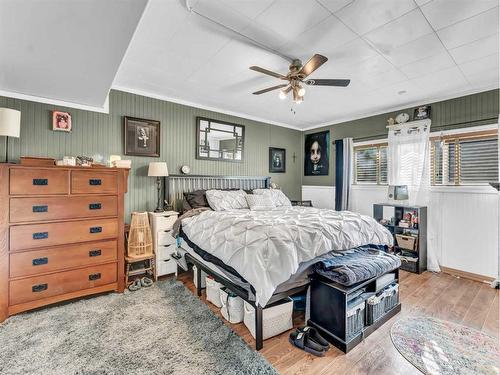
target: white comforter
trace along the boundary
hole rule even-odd
[[[347,211],[338,212],[333,210],[304,207],[294,207],[265,211],[251,211],[247,209],[224,211],[206,211],[196,216],[186,218],[182,220],[182,229],[191,241],[199,247],[215,256],[233,268],[256,289],[256,303],[265,306],[278,286],[296,272],[302,262],[311,260],[332,250],[345,250],[367,244],[392,245],[393,238],[389,231],[370,217]]]

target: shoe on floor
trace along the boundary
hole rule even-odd
[[[316,356],[320,357],[324,356],[326,351],[323,346],[320,345],[314,341],[309,337],[309,333],[307,329],[305,332],[303,332],[297,329],[290,334],[289,338],[289,342],[296,347]]]

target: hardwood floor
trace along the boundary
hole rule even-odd
[[[459,278],[442,273],[437,275],[429,272],[418,275],[401,271],[400,296],[403,310],[346,355],[332,346],[325,357],[319,358],[306,353],[292,346],[288,341],[289,331],[265,341],[261,354],[282,374],[313,374],[317,375],[340,374],[421,374],[399,354],[392,344],[389,331],[393,323],[401,317],[417,313],[436,317],[445,320],[459,323],[485,332],[499,338],[499,291],[493,289],[487,284]],[[243,323],[234,324],[226,323],[253,348],[255,344],[254,340]],[[179,278],[195,295],[196,291],[190,273],[179,274]],[[294,317],[294,326],[304,325],[303,315],[298,315]],[[206,301],[204,291],[202,298],[219,316],[219,309]]]

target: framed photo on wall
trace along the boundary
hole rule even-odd
[[[426,105],[422,106],[415,108],[414,113],[414,120],[420,120],[427,119],[431,117],[431,106],[429,105]]]
[[[155,157],[160,157],[160,121],[136,118],[125,116],[124,119],[124,133],[125,155]]]
[[[286,149],[270,147],[269,150],[269,173],[286,173]]]
[[[329,171],[329,155],[330,131],[324,131],[322,132],[307,134],[305,137],[304,162],[304,176],[317,176],[328,175]]]
[[[52,113],[52,119],[53,131],[58,131],[71,132],[72,128],[72,125],[71,116],[68,112],[54,111]]]

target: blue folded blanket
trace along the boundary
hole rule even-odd
[[[368,245],[345,251],[333,251],[329,253],[327,258],[320,261],[313,266],[314,271],[318,274],[333,281],[343,285],[348,286],[376,277],[380,276],[387,272],[400,267],[401,263],[399,257],[389,254],[375,246]]]

